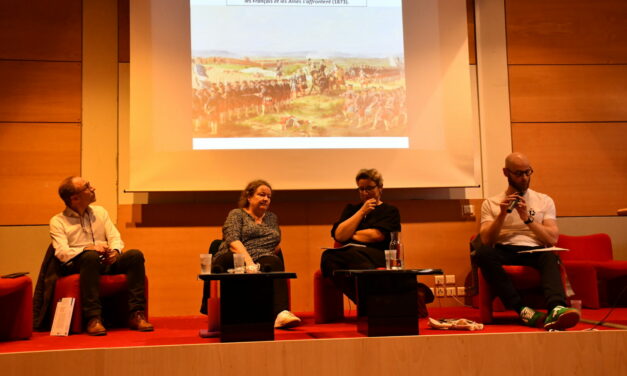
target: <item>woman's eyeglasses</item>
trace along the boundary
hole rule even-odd
[[[357,190],[361,192],[370,192],[377,188],[377,186],[375,185],[373,186],[358,187]]]

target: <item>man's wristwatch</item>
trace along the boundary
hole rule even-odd
[[[534,218],[533,216],[529,216],[527,220],[523,222],[526,225],[530,224],[534,222]]]

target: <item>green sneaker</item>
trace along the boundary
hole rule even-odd
[[[573,308],[569,308],[562,306],[556,306],[550,313],[547,317],[544,323],[544,329],[549,330],[564,330],[570,328],[574,326],[578,323],[580,318],[580,314],[578,310]]]
[[[523,307],[520,312],[519,315],[524,324],[524,325],[532,327],[543,328],[546,317],[546,314],[534,310],[534,309],[527,307]]]

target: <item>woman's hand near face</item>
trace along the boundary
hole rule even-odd
[[[372,198],[364,201],[362,207],[352,216],[343,222],[336,228],[335,233],[335,239],[340,242],[346,242],[350,240],[358,240],[354,238],[355,234],[360,222],[363,221],[366,216],[375,209],[379,202],[376,198]]]
[[[364,178],[357,181],[357,188],[360,198],[363,203],[360,209],[358,210],[349,218],[340,223],[335,230],[335,239],[340,242],[346,242],[352,240],[357,240],[363,236],[357,234],[357,229],[359,225],[381,202],[382,187],[372,180]],[[358,238],[354,238],[356,234]]]
[[[378,204],[378,200],[376,198],[372,198],[365,201],[360,210],[364,216],[365,216],[374,210]]]

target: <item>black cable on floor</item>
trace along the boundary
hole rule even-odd
[[[599,321],[590,328],[586,329],[587,330],[594,330],[597,326],[602,325],[604,325],[605,322],[614,310],[618,304],[618,303],[623,295],[627,289],[627,286],[624,286],[622,290],[618,295],[613,305],[605,316]]]

